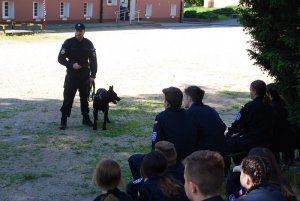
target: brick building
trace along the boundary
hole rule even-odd
[[[139,15],[139,19],[155,21],[178,21],[181,19],[183,7],[183,0],[0,0],[1,4],[0,5],[0,23],[7,22],[42,22],[45,18],[47,23],[71,23],[80,21],[81,22],[103,22],[116,21],[116,17],[120,18],[119,13],[121,9],[125,11],[126,19],[136,20]]]

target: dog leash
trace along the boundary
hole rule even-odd
[[[90,102],[94,100],[95,92],[95,82],[93,81],[88,80],[89,84],[89,88],[88,93],[89,91],[88,98],[89,103]]]

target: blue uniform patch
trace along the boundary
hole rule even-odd
[[[137,179],[132,182],[133,184],[137,184],[141,182],[142,180],[143,182],[143,178],[138,178],[140,179]]]
[[[152,141],[155,141],[157,136],[157,132],[153,132],[152,135]]]
[[[240,120],[241,116],[241,113],[239,111],[236,116],[236,120]]]

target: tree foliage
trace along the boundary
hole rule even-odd
[[[185,2],[191,4],[192,5],[203,6],[204,4],[204,0],[185,0]]]
[[[289,111],[289,117],[292,122],[300,126],[300,0],[240,0],[241,9],[240,10],[241,17],[240,18],[241,23],[244,27],[244,30],[252,36],[250,41],[251,47],[249,51],[250,58],[255,60],[255,64],[259,65],[263,71],[268,72],[274,79],[279,91],[285,100]]]

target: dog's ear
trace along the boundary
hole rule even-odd
[[[111,86],[109,86],[109,90],[113,90],[113,85]]]

